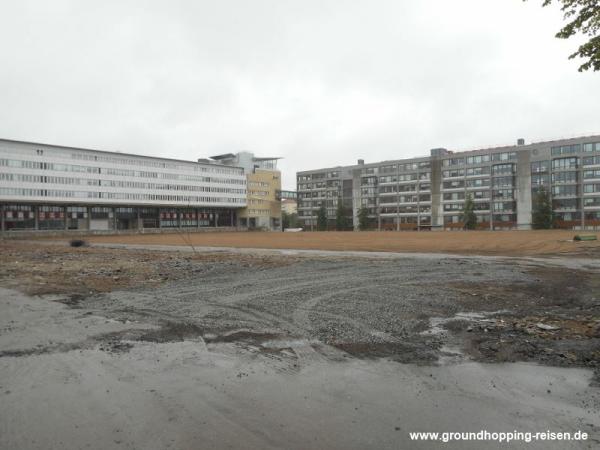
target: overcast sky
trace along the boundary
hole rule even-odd
[[[295,188],[295,171],[354,163],[359,157],[369,161],[426,155],[434,146],[460,150],[515,142],[520,136],[529,141],[600,132],[600,73],[578,73],[578,61],[566,60],[578,43],[553,38],[563,19],[558,7],[541,8],[542,0],[376,0],[168,1],[0,0],[0,137],[194,160],[221,153],[249,150],[260,156],[281,156],[284,188]]]

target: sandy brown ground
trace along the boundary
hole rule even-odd
[[[544,231],[452,232],[310,232],[288,233],[246,232],[222,233],[197,233],[114,236],[95,236],[87,238],[90,242],[159,245],[187,245],[191,242],[194,246],[207,247],[261,248],[268,249],[297,249],[392,252],[424,252],[467,254],[524,256],[531,255],[570,254],[584,256],[600,257],[600,241],[574,242],[573,238],[577,232],[560,230],[542,230]]]

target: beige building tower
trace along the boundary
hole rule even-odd
[[[238,226],[253,229],[281,231],[281,199],[280,195],[281,189],[281,174],[277,167],[277,157],[255,157],[253,153],[247,152],[240,152],[235,154],[230,153],[211,157],[212,160],[224,165],[242,167],[246,175],[247,181],[247,207],[241,209],[238,213]]]

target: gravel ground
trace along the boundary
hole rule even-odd
[[[115,369],[105,376],[128,380],[133,366],[147,377],[180,386],[168,408],[186,403],[183,379],[190,361],[213,368],[206,375],[216,387],[219,379],[240,379],[261,373],[282,389],[298,382],[329,399],[332,387],[324,388],[320,381],[336,374],[348,384],[348,371],[403,392],[397,401],[414,401],[408,391],[395,385],[394,370],[409,371],[407,378],[422,383],[421,366],[431,376],[444,377],[443,390],[450,389],[446,408],[456,405],[471,409],[472,387],[455,388],[468,379],[478,389],[489,382],[489,369],[466,369],[475,363],[494,363],[503,376],[492,383],[506,385],[501,398],[489,398],[485,408],[501,408],[496,424],[516,428],[513,415],[520,395],[539,394],[530,384],[542,371],[514,364],[507,369],[502,363],[517,361],[569,368],[569,375],[549,368],[545,393],[560,392],[560,397],[536,406],[529,426],[578,428],[597,433],[599,403],[598,388],[600,360],[600,277],[596,268],[576,269],[517,259],[404,257],[375,258],[352,256],[279,255],[227,253],[182,253],[100,248],[80,248],[12,242],[1,244],[0,291],[0,372],[6,380],[1,387],[11,393],[16,385],[25,391],[28,369],[44,373],[43,361],[63,361],[76,379],[108,363]],[[236,391],[236,400],[212,399],[210,405],[227,418],[231,408],[249,408],[236,402],[247,394]],[[413,407],[438,426],[447,425],[443,418],[417,402]],[[354,391],[340,386],[339,396],[379,395],[362,386]],[[387,434],[372,448],[393,448],[395,427]],[[23,449],[23,435],[14,435],[1,444]],[[254,448],[281,447],[261,438],[253,444]],[[320,448],[318,444],[302,446],[301,441],[288,441],[290,448]],[[349,448],[346,438],[328,444],[332,448]],[[426,385],[429,401],[436,403],[436,388]],[[383,411],[371,411],[392,422],[392,411]],[[242,420],[246,430],[257,428],[235,414],[238,426]],[[475,417],[452,425],[476,426]],[[256,378],[250,388],[267,389]],[[0,421],[6,431],[15,418]],[[78,449],[83,441],[77,440],[65,446]],[[129,448],[140,448],[140,438],[135,438]],[[559,423],[545,420],[558,413]],[[110,444],[119,445],[127,440],[115,438]],[[227,426],[221,422],[218,433],[226,433]],[[302,417],[298,404],[290,406]],[[285,398],[273,394],[276,404]],[[465,377],[460,383],[449,375]],[[100,439],[98,449],[107,443]]]

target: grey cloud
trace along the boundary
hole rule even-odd
[[[0,137],[194,159],[226,151],[251,150],[259,154],[281,156],[285,187],[294,188],[296,170],[351,163],[361,156],[370,161],[427,154],[430,147],[441,146],[458,149],[513,142],[517,137],[546,138],[600,131],[597,118],[598,74],[578,74],[576,62],[566,60],[575,43],[556,40],[553,36],[561,22],[560,12],[532,2],[498,0],[418,1],[245,1],[37,1],[3,2],[0,35]]]

